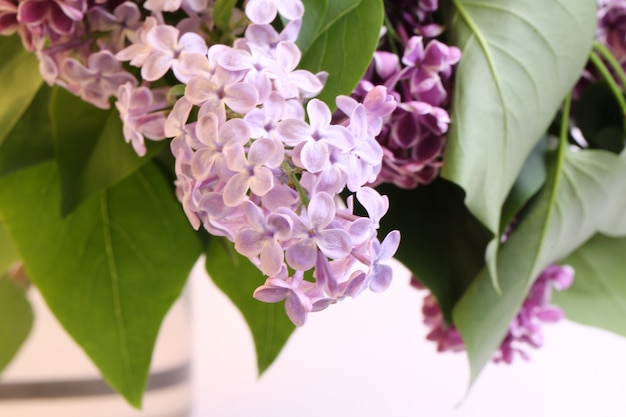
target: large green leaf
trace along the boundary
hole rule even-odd
[[[555,294],[553,300],[563,308],[566,314],[567,318],[584,324],[603,328],[626,337],[626,238],[611,238],[601,235],[596,235],[562,262],[575,268],[575,276],[574,283],[570,289]]]
[[[156,143],[148,141],[148,153],[143,157],[137,156],[132,147],[124,141],[122,134],[122,124],[116,109],[107,111],[96,108],[61,88],[56,88],[52,97],[50,110],[58,164],[60,171],[62,190],[62,213],[67,214],[85,199],[94,193],[113,185],[130,175],[146,163],[163,148],[164,142]]]
[[[453,320],[464,338],[469,357],[473,382],[501,342],[510,323],[517,313],[533,281],[546,266],[565,257],[607,224],[607,219],[611,219],[616,211],[626,212],[626,194],[622,192],[623,180],[626,176],[626,163],[615,154],[598,150],[574,151],[562,147],[552,160],[546,185],[529,208],[526,216],[501,249],[497,262],[497,267],[501,288],[501,295],[493,288],[488,270],[483,270],[453,310]]]
[[[18,351],[29,334],[33,323],[33,312],[29,302],[25,297],[24,290],[9,279],[6,275],[0,274],[0,341],[0,374]]]
[[[213,282],[228,296],[241,312],[252,333],[256,348],[258,369],[260,374],[265,371],[279,354],[295,327],[287,317],[282,303],[272,304],[265,303],[255,300],[252,296],[255,289],[263,284],[265,280],[261,272],[246,258],[236,253],[230,243],[222,239],[215,238],[210,241],[206,254],[206,269]]]
[[[0,145],[29,106],[43,82],[39,74],[37,57],[32,53],[25,50],[19,37],[16,35],[9,37],[0,36],[0,80],[2,80],[2,92],[0,96]]]
[[[132,404],[139,407],[146,383],[152,350],[162,319],[181,291],[191,267],[201,251],[199,243],[170,188],[158,169],[150,164],[114,187],[97,193],[88,199],[69,215],[62,219],[58,211],[60,190],[57,168],[52,162],[26,169],[0,179],[0,213],[23,259],[29,277],[43,295],[48,305],[59,321],[99,368],[104,378]]]
[[[49,106],[51,90],[47,85],[42,85],[32,101],[21,117],[7,134],[4,141],[0,143],[0,176],[5,175],[14,171],[54,158],[54,147],[51,124],[49,113]]]
[[[496,236],[499,232],[501,208],[527,157],[552,120],[564,97],[580,76],[592,45],[596,23],[596,0],[451,0],[454,4],[450,27],[454,43],[462,49],[463,56],[457,70],[452,108],[452,121],[444,159],[443,176],[465,188],[467,206]]]
[[[394,229],[402,231],[402,242],[395,256],[399,260],[435,295],[443,312],[446,321],[451,322],[452,308],[483,267],[485,248],[490,238],[490,233],[469,212],[463,203],[464,194],[458,186],[443,179],[438,179],[428,186],[421,186],[414,190],[405,190],[392,186],[380,186],[379,191],[389,197],[393,216],[384,216],[381,227],[383,234]]]
[[[331,107],[335,108],[335,99],[337,95],[349,95],[361,78],[371,61],[378,42],[379,34],[384,15],[384,8],[381,0],[335,0],[329,1],[305,0],[305,17],[302,30],[297,42],[303,53],[300,67],[313,72],[327,71],[329,76],[324,89],[318,97]],[[320,19],[325,10],[324,18]]]

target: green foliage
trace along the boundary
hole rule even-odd
[[[543,137],[537,144],[526,161],[503,206],[501,218],[501,225],[500,229],[503,233],[506,228],[536,193],[540,191],[546,180],[547,173],[546,166],[547,140]]]
[[[53,163],[44,163],[0,179],[0,213],[23,259],[29,277],[42,294],[55,316],[98,367],[104,378],[132,404],[139,407],[147,378],[152,349],[163,317],[179,295],[189,272],[201,249],[198,241],[171,190],[171,186],[152,164],[146,166],[112,188],[100,191],[88,198],[70,214],[64,217],[59,215],[60,191],[58,170]]]
[[[564,142],[552,156],[546,184],[531,205],[515,231],[501,248],[497,261],[497,268],[501,291],[499,295],[492,286],[489,272],[485,269],[473,283],[453,310],[453,320],[463,337],[468,352],[473,382],[502,340],[510,323],[517,313],[533,281],[546,266],[565,257],[600,230],[614,227],[615,219],[621,219],[626,208],[626,195],[623,191],[623,180],[626,176],[626,162],[615,154],[599,150],[571,151]]]
[[[383,22],[384,8],[381,0],[304,0],[305,14],[302,30],[297,42],[303,54],[300,67],[312,72],[327,71],[329,75],[324,91],[317,97],[331,107],[335,109],[335,96],[340,95],[349,95],[357,84],[370,63],[378,42],[379,32]]]
[[[51,114],[57,161],[60,168],[62,191],[62,213],[67,214],[88,197],[98,191],[114,185],[134,172],[146,163],[163,148],[164,143],[148,142],[148,154],[143,157],[137,156],[131,146],[125,143],[122,134],[122,124],[116,109],[102,110],[86,104],[79,98],[65,90],[57,87],[54,92],[51,102]]]
[[[39,74],[37,57],[24,49],[19,37],[15,35],[10,37],[0,36],[0,80],[2,80],[2,92],[0,96],[0,144],[2,144],[15,125],[29,106],[43,82]]]
[[[7,134],[4,141],[0,141],[0,176],[5,175],[14,171],[54,158],[54,146],[52,138],[52,131],[49,114],[49,109],[51,90],[47,85],[42,85],[32,101],[21,117]]]
[[[19,255],[14,245],[11,237],[8,233],[0,218],[0,275],[7,271],[10,266],[19,260]]]
[[[0,318],[0,341],[0,373],[2,372],[21,347],[29,334],[33,323],[33,312],[29,302],[25,296],[24,290],[20,288],[5,275],[0,275]]]
[[[484,265],[484,252],[491,235],[469,212],[463,203],[464,194],[458,186],[442,179],[438,179],[434,183],[411,190],[403,190],[393,186],[379,187],[379,191],[390,198],[393,215],[384,217],[382,227],[384,231],[397,230],[402,231],[401,244],[395,256],[436,296],[447,322],[451,322],[452,308]]]
[[[626,277],[626,238],[611,238],[598,234],[561,262],[570,265],[575,268],[575,278],[572,287],[566,291],[555,293],[553,297],[554,302],[561,306],[564,310],[568,319],[576,321],[583,324],[595,326],[626,336]]]
[[[228,296],[241,312],[252,333],[256,348],[258,369],[261,374],[272,364],[293,331],[295,327],[287,317],[284,311],[283,303],[269,304],[254,300],[252,296],[255,289],[264,283],[264,278],[261,272],[246,258],[235,252],[232,244],[222,238],[212,238],[206,253],[206,269],[213,282]]]
[[[226,31],[230,29],[230,22],[232,14],[233,8],[235,7],[237,0],[216,0],[213,11],[213,20],[216,26],[221,29]]]
[[[472,213],[497,236],[499,230],[501,208],[527,157],[552,120],[563,98],[579,77],[591,49],[596,23],[596,0],[569,0],[565,2],[557,0],[487,0],[479,2],[468,0],[453,0],[454,7],[450,26],[454,43],[462,49],[463,55],[456,76],[451,126],[444,161],[443,176],[462,186],[466,193],[466,204]]]

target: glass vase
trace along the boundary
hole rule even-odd
[[[104,382],[96,368],[55,319],[38,292],[32,289],[29,293],[35,317],[32,331],[23,347],[1,376],[0,385],[0,416],[5,417],[187,417],[191,408],[190,370],[191,347],[190,334],[190,310],[187,296],[183,295],[174,305],[166,317],[158,337],[153,356],[148,386],[143,399],[143,406],[141,410],[133,408]]]

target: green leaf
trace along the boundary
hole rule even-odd
[[[231,27],[230,22],[232,14],[233,8],[235,7],[237,0],[216,0],[214,5],[213,12],[213,21],[217,27],[223,30],[230,30]]]
[[[491,235],[469,212],[463,203],[464,193],[458,186],[443,179],[438,179],[427,186],[421,186],[413,190],[404,190],[394,186],[385,186],[377,187],[380,193],[389,197],[394,216],[385,216],[382,221],[381,230],[382,234],[395,229],[402,232],[401,244],[395,256],[400,261],[435,295],[447,322],[451,322],[452,308],[476,276],[484,266],[484,252]]]
[[[9,267],[19,260],[19,255],[14,245],[13,241],[11,237],[8,233],[1,219],[0,220],[0,276],[9,269]]]
[[[297,39],[297,44],[303,54],[305,54],[322,31],[323,26],[328,23],[325,22],[328,11],[329,4],[329,0],[304,0],[305,12],[303,19],[302,26]]]
[[[502,210],[502,221],[500,229],[503,233],[506,227],[510,225],[511,221],[517,216],[522,209],[536,193],[540,191],[546,180],[547,175],[546,166],[547,138],[543,138],[537,144],[529,156],[524,165],[506,200]]]
[[[0,80],[2,80],[2,92],[0,96],[0,145],[29,106],[43,82],[38,69],[38,59],[34,54],[25,50],[19,37],[16,35],[9,37],[0,36]]]
[[[60,88],[56,88],[53,94],[50,113],[52,119],[54,140],[56,146],[57,160],[60,171],[62,190],[61,210],[64,215],[69,213],[85,199],[96,192],[116,184],[144,165],[164,147],[164,142],[158,143],[147,141],[148,153],[143,157],[137,156],[132,147],[124,141],[122,134],[122,125],[117,109],[101,110]]]
[[[29,106],[18,121],[7,134],[4,141],[0,143],[0,176],[5,175],[20,169],[54,158],[54,145],[52,137],[52,130],[49,112],[49,104],[52,90],[46,85],[42,85]]]
[[[500,224],[500,210],[527,157],[552,120],[564,97],[578,79],[586,62],[593,41],[596,24],[596,0],[453,0],[454,10],[450,26],[454,43],[462,49],[463,56],[457,70],[452,108],[452,120],[446,148],[442,176],[462,186],[466,192],[466,203],[472,213],[497,236]]]
[[[601,328],[626,336],[626,277],[626,238],[612,238],[601,235],[597,235],[561,262],[570,265],[575,268],[575,278],[572,287],[566,291],[554,293],[553,301],[562,307],[568,319]]]
[[[599,150],[573,151],[562,146],[557,156],[553,156],[546,185],[532,203],[520,224],[501,248],[497,262],[497,267],[501,288],[501,294],[497,293],[491,284],[491,278],[487,270],[483,270],[453,310],[453,320],[463,337],[469,357],[471,369],[471,382],[473,383],[502,340],[510,323],[517,313],[533,281],[546,266],[565,257],[610,222],[616,212],[624,213],[626,209],[626,194],[621,191],[626,173],[626,163],[614,154]]]
[[[206,269],[211,279],[231,300],[241,312],[252,333],[256,348],[259,373],[263,373],[273,362],[280,352],[295,328],[285,313],[283,303],[268,304],[255,300],[252,295],[255,289],[263,284],[265,279],[261,272],[246,258],[235,252],[232,244],[223,239],[212,238],[206,253]]]
[[[99,368],[104,378],[133,405],[139,406],[146,383],[153,346],[163,318],[180,293],[193,264],[200,254],[200,245],[168,183],[157,168],[150,164],[114,187],[97,193],[89,198],[68,216],[61,218],[58,212],[60,189],[57,167],[47,162],[0,179],[0,211],[22,257],[29,277],[40,291],[57,319]]]
[[[5,275],[0,275],[0,318],[0,340],[3,340],[0,344],[0,374],[13,358],[28,336],[32,327],[33,321],[33,312],[30,304],[25,295],[24,291],[15,284]]]
[[[305,0],[305,17],[302,30],[297,42],[303,53],[300,67],[312,72],[327,71],[329,76],[324,89],[318,98],[331,107],[335,108],[335,98],[339,95],[349,95],[353,90],[369,65],[378,42],[379,32],[383,22],[384,8],[381,0],[337,0],[327,1]],[[325,10],[324,20],[320,18]]]

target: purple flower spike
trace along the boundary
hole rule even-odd
[[[530,357],[523,347],[528,346],[535,348],[541,347],[543,343],[543,337],[541,330],[541,323],[553,323],[560,320],[565,316],[557,306],[549,305],[552,289],[562,290],[568,288],[572,283],[574,272],[572,267],[553,264],[547,267],[537,278],[533,284],[517,315],[510,324],[507,332],[499,348],[494,354],[492,361],[496,363],[503,363],[511,364],[517,355],[528,361]],[[427,294],[422,309],[424,316],[424,323],[432,329],[427,338],[437,342],[437,351],[459,351],[464,350],[464,346],[456,327],[445,323],[436,299],[432,294]],[[423,288],[416,279],[414,285],[418,288]]]

